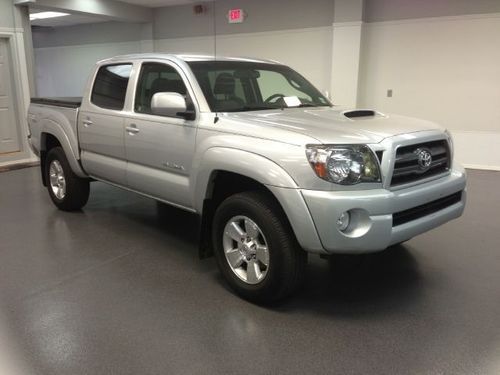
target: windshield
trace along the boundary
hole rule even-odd
[[[294,107],[306,107],[331,106],[330,102],[310,83],[302,76],[290,68],[282,65],[250,62],[222,61],[196,61],[188,63],[196,77],[210,107],[213,112],[235,112]]]

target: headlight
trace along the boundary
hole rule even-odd
[[[374,153],[365,145],[341,145],[335,146],[311,145],[306,147],[306,153],[308,160],[316,174],[322,179],[339,184],[346,185],[351,185],[363,182],[381,182],[379,165],[378,161]]]

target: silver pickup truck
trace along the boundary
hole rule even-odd
[[[464,170],[453,162],[453,144],[449,132],[431,122],[366,110],[349,110],[338,108],[300,74],[278,62],[252,59],[154,54],[118,56],[98,62],[87,84],[83,98],[33,98],[29,109],[30,145],[41,160],[42,181],[55,205],[62,210],[80,210],[88,200],[90,182],[97,179],[201,215],[200,253],[204,256],[215,255],[221,273],[234,290],[247,299],[264,303],[288,296],[299,283],[303,274],[308,252],[326,255],[338,253],[351,254],[380,251],[434,228],[463,214],[466,197],[466,178]]]

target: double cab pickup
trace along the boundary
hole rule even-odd
[[[201,216],[200,249],[202,256],[214,255],[221,273],[233,289],[244,298],[259,302],[270,302],[290,295],[303,277],[308,251],[326,256],[338,253],[356,254],[380,251],[444,224],[462,215],[466,198],[466,176],[463,168],[453,162],[453,143],[448,131],[431,122],[364,109],[347,109],[336,106],[300,74],[285,65],[267,60],[157,54],[142,54],[116,57],[98,62],[90,77],[82,98],[33,98],[28,113],[30,147],[40,156],[42,180],[54,204],[61,210],[79,210],[88,202],[91,181],[103,181],[194,213]]]

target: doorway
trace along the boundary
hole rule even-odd
[[[20,151],[19,132],[19,123],[15,103],[15,97],[13,75],[13,69],[9,43],[9,39],[5,38],[0,38],[0,154],[11,153]]]

